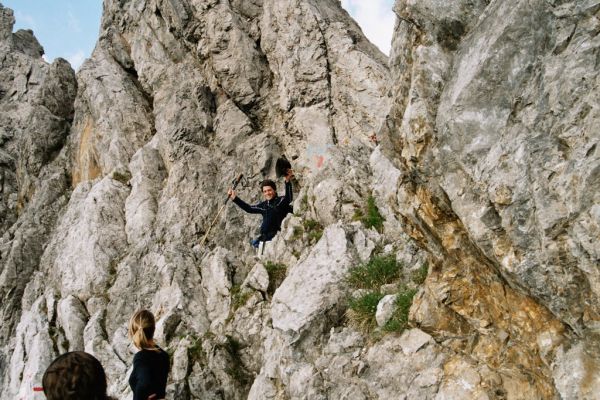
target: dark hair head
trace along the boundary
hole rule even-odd
[[[59,356],[50,364],[43,375],[42,384],[45,396],[49,400],[78,400],[82,399],[97,400],[107,400],[107,387],[106,376],[103,368],[99,361],[93,356],[87,353],[79,351],[65,353]]]
[[[276,193],[276,183],[273,181],[269,179],[266,179],[261,182],[261,187],[260,185],[261,190],[266,186],[270,186]]]

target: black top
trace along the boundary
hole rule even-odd
[[[161,399],[165,398],[166,384],[170,366],[169,357],[167,353],[158,347],[158,351],[144,349],[136,353],[133,359],[133,369],[129,379],[129,383],[134,395],[133,400],[147,400],[150,395],[156,394],[156,399]]]
[[[272,237],[276,232],[280,230],[281,224],[286,215],[291,212],[292,194],[292,186],[291,182],[285,182],[285,196],[276,197],[270,200],[261,202],[253,206],[249,205],[238,197],[233,198],[233,202],[245,211],[249,213],[262,214],[263,220],[260,229],[261,234]]]

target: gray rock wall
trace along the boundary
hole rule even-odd
[[[46,347],[51,327],[48,318],[35,319],[27,318],[31,313],[38,314],[46,309],[43,299],[23,307],[22,300],[26,287],[39,267],[44,249],[58,217],[63,210],[70,196],[69,177],[65,148],[74,114],[73,103],[78,89],[74,72],[65,60],[59,58],[50,65],[42,60],[43,49],[29,30],[12,33],[14,18],[12,10],[0,6],[0,169],[0,290],[2,322],[0,329],[0,371],[3,377],[2,398],[12,398],[4,391],[17,389],[23,376],[31,376],[37,373],[40,365],[45,365],[52,355],[52,347]],[[29,352],[37,356],[30,361],[18,356]],[[20,365],[16,370],[9,367],[11,358]],[[28,333],[43,332],[34,339]],[[25,338],[28,343],[23,343],[20,339]]]
[[[127,382],[134,351],[126,335],[128,317],[138,308],[150,308],[157,317],[157,341],[170,353],[172,365],[167,397],[175,399],[569,399],[592,398],[600,387],[598,335],[598,214],[597,52],[598,1],[397,1],[394,10],[398,17],[390,60],[369,43],[338,1],[286,0],[218,1],[214,0],[106,0],[97,47],[75,76],[66,61],[43,62],[43,49],[29,30],[12,33],[12,10],[0,7],[0,291],[3,322],[0,332],[0,399],[30,398],[47,365],[56,355],[69,350],[86,350],[99,358],[107,370],[110,393],[120,399],[132,397]],[[346,278],[350,269],[380,252],[394,253],[410,275],[427,261],[429,270],[412,303],[409,328],[400,334],[367,335],[348,322],[347,301],[354,293]],[[258,181],[275,175],[275,160],[285,154],[294,164],[294,215],[287,218],[280,233],[258,258],[248,245],[260,220],[229,204],[214,226],[210,226],[232,179],[243,171],[245,177],[237,193],[250,203],[259,200]],[[356,215],[372,194],[385,220],[380,230],[366,228]]]
[[[599,381],[585,374],[564,385],[561,371],[587,362],[595,372],[599,354],[594,350],[565,359],[564,350],[574,345],[594,349],[598,325],[598,215],[598,155],[596,149],[599,136],[593,125],[598,116],[595,85],[598,75],[596,66],[597,40],[591,26],[598,26],[598,1],[572,2],[519,1],[489,2],[422,2],[396,1],[395,10],[399,16],[390,63],[397,95],[385,128],[386,140],[381,154],[375,152],[371,159],[380,181],[386,177],[396,181],[396,189],[379,188],[387,206],[398,211],[400,223],[405,222],[412,236],[436,256],[436,267],[426,283],[433,290],[422,293],[410,312],[418,326],[442,340],[466,329],[470,338],[480,343],[473,349],[466,342],[458,346],[487,368],[503,369],[519,363],[539,377],[532,392],[518,392],[532,385],[516,375],[501,377],[500,391],[513,398],[592,398]],[[431,308],[441,308],[445,311],[432,316]],[[524,382],[512,388],[514,377]],[[521,346],[518,358],[510,354]],[[397,171],[390,172],[389,160]]]

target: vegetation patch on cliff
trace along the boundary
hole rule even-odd
[[[268,260],[264,265],[269,277],[269,283],[267,291],[268,295],[273,295],[275,291],[283,281],[286,278],[287,268],[284,264],[274,263]]]
[[[351,269],[349,274],[348,281],[351,286],[355,288],[368,289],[378,288],[380,286],[384,284],[390,283],[399,278],[403,266],[398,262],[393,254],[387,254],[389,255],[376,256],[372,257],[368,262]]]
[[[396,258],[394,254],[374,255],[366,262],[350,270],[347,280],[350,287],[356,289],[355,294],[348,302],[347,318],[350,325],[365,334],[371,334],[375,332],[401,332],[408,327],[408,316],[413,298],[417,291],[415,287],[423,283],[427,275],[427,263],[423,264],[420,268],[412,273],[408,284],[403,277],[403,265]],[[390,293],[390,284],[395,295],[392,313],[387,322],[378,330],[376,317],[378,305],[385,296],[386,292]]]
[[[383,223],[385,220],[381,214],[376,204],[375,198],[372,196],[367,197],[367,202],[362,208],[358,207],[355,211],[353,218],[353,220],[362,222],[366,228],[374,228],[379,232],[383,232]]]
[[[398,292],[394,304],[395,308],[391,318],[382,328],[384,332],[401,332],[408,327],[408,316],[414,295],[416,294],[416,290],[405,287],[401,287]]]

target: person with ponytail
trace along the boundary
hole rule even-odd
[[[133,400],[156,400],[165,398],[167,378],[170,366],[169,357],[166,352],[157,346],[153,338],[155,327],[155,320],[153,314],[147,310],[140,310],[135,313],[129,321],[128,334],[133,343],[139,350],[135,355],[133,361],[133,369],[129,379],[129,383],[134,395]]]

